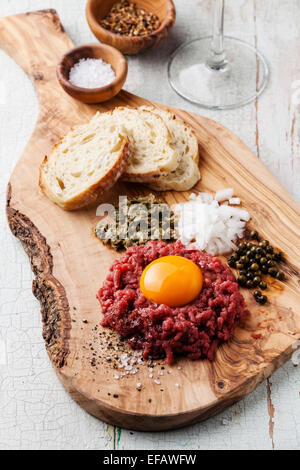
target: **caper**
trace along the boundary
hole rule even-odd
[[[262,265],[261,267],[261,271],[265,274],[269,273],[268,272],[268,266],[266,265]]]
[[[263,240],[263,241],[259,243],[259,246],[263,248],[265,248],[269,245],[269,241],[267,240]]]
[[[268,273],[273,277],[277,277],[276,276],[278,272],[278,270],[274,267],[272,267],[268,269]]]
[[[237,279],[237,280],[239,284],[239,285],[244,286],[246,285],[247,281],[247,280],[246,276],[242,275],[240,275]]]
[[[248,250],[249,250],[253,247],[253,243],[249,242],[248,241],[246,245]]]
[[[238,248],[236,252],[238,256],[239,257],[244,255],[245,251],[244,249]]]
[[[248,288],[252,288],[253,286],[253,281],[249,279],[248,279],[246,283],[246,287]]]
[[[246,242],[240,242],[238,246],[239,249],[244,250],[247,246],[246,247]]]
[[[263,295],[261,295],[261,296],[257,298],[257,301],[261,304],[265,304],[267,301],[267,296]]]
[[[241,269],[243,270],[240,270],[239,274],[242,275],[246,276],[247,272],[245,269]]]
[[[240,262],[244,264],[247,264],[249,262],[249,258],[247,256],[243,256],[240,258]]]
[[[258,269],[255,274],[258,276],[262,276],[262,273],[260,269]]]
[[[276,277],[277,279],[281,281],[284,280],[285,277],[283,272],[277,272]]]
[[[274,255],[274,259],[277,261],[282,261],[283,257],[284,257],[282,252],[278,251],[280,252],[276,252]]]
[[[232,259],[229,261],[228,259],[228,265],[233,268],[237,267],[236,266],[236,261]]]
[[[236,265],[236,269],[240,270],[244,268],[244,264],[240,262],[237,262]]]
[[[263,294],[258,290],[255,290],[253,295],[255,296],[253,297],[259,297]]]
[[[230,256],[235,260],[239,259],[238,258],[238,256],[236,252],[235,252]]]
[[[250,250],[249,249],[246,253],[246,255],[247,255],[249,259],[254,258],[255,254],[255,252],[253,252]]]
[[[266,253],[266,257],[268,260],[272,260],[273,259],[273,255],[268,253],[267,255]]]
[[[256,254],[255,257],[255,259],[258,263],[260,261],[261,257],[261,255],[260,254]]]
[[[252,247],[250,251],[255,254],[256,252],[256,245]]]
[[[254,276],[254,273],[249,271],[246,275],[247,279],[253,280]]]
[[[250,236],[252,239],[256,239],[257,241],[258,237],[258,232],[253,230],[250,232]]]
[[[261,281],[261,277],[259,276],[255,276],[253,280],[253,285],[255,286],[259,285],[259,284]]]
[[[262,249],[259,245],[256,249],[256,254],[261,255],[262,255],[263,250]]]
[[[250,266],[250,270],[255,271],[256,271],[260,268],[259,267],[257,263],[254,263]]]
[[[263,290],[267,289],[267,286],[266,282],[262,281],[261,281],[259,285],[259,287]]]
[[[260,264],[262,265],[267,264],[267,258],[263,257],[261,258],[260,259]]]
[[[273,252],[274,251],[272,246],[267,246],[266,250],[268,254],[269,253],[272,254]]]
[[[270,267],[276,266],[275,265],[275,264],[273,260],[268,260],[267,262],[267,266]]]

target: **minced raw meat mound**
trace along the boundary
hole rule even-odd
[[[245,302],[238,289],[238,285],[231,270],[217,258],[196,249],[187,248],[179,241],[174,244],[167,244],[161,241],[150,241],[145,245],[129,248],[126,253],[121,259],[114,262],[106,279],[97,296],[100,302],[104,316],[101,326],[110,327],[127,339],[132,348],[142,350],[144,359],[149,357],[156,358],[166,357],[167,364],[171,364],[176,356],[185,356],[191,359],[207,358],[213,360],[216,347],[221,342],[229,340],[233,335],[235,327],[242,322],[248,312],[245,308]],[[147,265],[159,257],[174,255],[186,257],[191,260],[201,268],[203,276],[203,288],[195,300],[182,307],[170,307],[163,304],[157,304],[146,299],[141,292],[139,283],[142,272]]]

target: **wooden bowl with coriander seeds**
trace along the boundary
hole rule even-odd
[[[126,79],[128,70],[126,59],[120,51],[111,46],[104,44],[96,44],[92,43],[76,47],[64,54],[57,67],[57,77],[60,84],[65,91],[74,98],[85,103],[100,103],[110,99],[119,93]],[[90,78],[87,68],[81,71],[84,84],[86,79],[87,86],[78,86],[71,82],[70,77],[70,72],[75,65],[80,63],[81,59],[102,59],[106,65],[109,64],[115,76],[112,81],[105,85],[93,88],[88,88],[88,82]]]
[[[88,23],[92,31],[99,41],[113,46],[125,54],[131,55],[136,54],[157,46],[164,40],[175,23],[176,13],[175,7],[172,0],[122,0],[88,0],[86,8],[86,15]]]

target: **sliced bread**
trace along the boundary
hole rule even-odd
[[[145,183],[149,181],[155,175],[172,171],[179,165],[179,157],[172,145],[172,137],[167,127],[159,116],[147,110],[143,110],[139,108],[120,107],[114,109],[111,114],[111,120],[114,125],[119,128],[121,132],[127,135],[133,146],[133,152],[128,165],[122,177],[123,180]],[[101,114],[97,114],[98,118],[101,122]]]
[[[149,108],[144,107],[141,109],[145,109],[160,116],[168,127],[172,137],[172,144],[179,157],[179,166],[174,170],[166,174],[155,175],[148,184],[152,189],[162,191],[168,190],[185,191],[191,189],[197,182],[200,178],[200,172],[198,167],[199,155],[199,150],[197,138],[192,128],[172,113],[158,108]]]
[[[119,127],[115,125],[111,119],[111,112],[101,114],[101,120],[93,118],[88,124],[75,127],[53,147],[49,157],[45,157],[40,169],[40,186],[46,196],[65,210],[75,210],[96,203],[104,191],[112,187],[124,171],[128,163],[132,150],[130,142],[126,135],[120,131]]]

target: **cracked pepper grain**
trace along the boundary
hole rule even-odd
[[[137,7],[135,3],[132,3],[127,0],[123,0],[120,2],[115,4],[105,18],[99,22],[102,27],[116,34],[128,36],[143,36],[151,33],[158,29],[160,25],[160,21],[157,15],[153,13],[145,11],[146,10]]]

